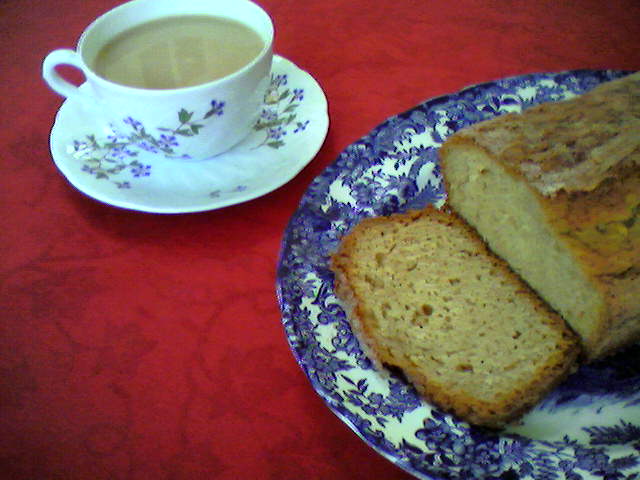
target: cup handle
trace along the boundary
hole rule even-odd
[[[57,65],[70,65],[75,67],[84,72],[83,64],[77,52],[69,49],[58,49],[49,53],[44,60],[42,70],[43,78],[51,89],[62,96],[69,98],[81,95],[79,88],[62,77],[56,70]]]

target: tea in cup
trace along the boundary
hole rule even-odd
[[[65,97],[82,102],[95,113],[96,121],[106,122],[121,135],[131,134],[167,157],[186,159],[204,159],[227,151],[249,134],[260,113],[263,99],[269,85],[272,59],[273,25],[267,13],[250,0],[134,0],[111,10],[94,21],[81,36],[76,50],[62,49],[51,52],[43,62],[43,77],[52,89]],[[71,65],[81,70],[86,78],[85,86],[77,87],[61,76],[55,67],[64,64]]]

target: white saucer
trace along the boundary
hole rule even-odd
[[[265,105],[264,110],[269,124],[260,129],[260,119],[253,132],[244,140],[228,152],[207,160],[195,161],[167,158],[161,153],[153,153],[135,145],[117,146],[108,137],[113,134],[108,125],[99,125],[97,121],[79,102],[67,99],[58,112],[51,133],[50,146],[54,162],[70,183],[80,191],[104,203],[128,209],[159,213],[179,213],[211,210],[247,201],[269,193],[291,180],[314,158],[324,141],[329,125],[327,102],[324,92],[314,78],[283,57],[273,56],[272,89],[278,96],[279,101]]]

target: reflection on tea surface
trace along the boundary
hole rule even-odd
[[[234,20],[207,15],[187,15],[168,17],[144,23],[123,32],[112,39],[100,50],[92,66],[95,72],[102,77],[119,84],[150,89],[167,89],[198,85],[229,75],[252,61],[260,52],[264,45],[258,34],[248,26]]]

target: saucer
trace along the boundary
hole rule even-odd
[[[85,194],[101,202],[122,208],[155,213],[181,213],[211,210],[248,201],[271,192],[294,178],[315,156],[326,138],[329,122],[327,101],[323,90],[312,76],[281,56],[274,56],[270,88],[265,100],[262,114],[249,135],[231,150],[207,160],[195,161],[166,157],[164,153],[145,145],[123,142],[108,125],[100,125],[92,114],[79,101],[66,99],[57,114],[50,138],[50,148],[56,166],[73,186]]]

